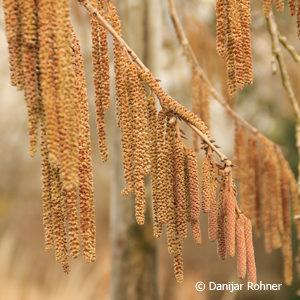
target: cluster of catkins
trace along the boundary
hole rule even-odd
[[[68,1],[43,0],[35,1],[4,0],[5,22],[8,42],[12,84],[25,91],[25,98],[28,109],[28,117],[31,155],[36,153],[38,130],[40,124],[43,186],[43,214],[46,250],[55,249],[56,259],[61,262],[65,271],[69,271],[69,257],[76,257],[82,252],[87,261],[95,261],[95,220],[88,104],[82,58],[77,38],[70,21]],[[127,187],[122,191],[123,195],[135,194],[135,213],[138,224],[144,224],[146,207],[145,178],[150,172],[152,181],[154,236],[160,237],[165,223],[167,233],[168,249],[174,260],[175,275],[179,282],[183,280],[182,246],[187,234],[187,224],[191,224],[192,232],[197,243],[202,242],[199,222],[200,204],[196,156],[194,150],[184,145],[178,121],[182,120],[190,124],[209,139],[210,135],[207,127],[197,114],[206,120],[207,110],[198,106],[193,113],[181,106],[164,91],[151,73],[137,64],[114,36],[113,44],[117,117],[122,136],[124,174]],[[204,143],[201,148],[206,152],[202,180],[202,210],[209,214],[209,237],[211,241],[217,240],[219,256],[223,259],[227,256],[234,257],[236,251],[239,277],[244,278],[247,270],[249,281],[256,282],[256,273],[250,220],[238,209],[236,201],[236,189],[232,179],[231,166],[227,161],[223,167],[215,162],[211,149]],[[91,16],[95,97],[100,153],[103,161],[107,161],[107,149],[105,139],[104,111],[110,106],[108,41],[106,29],[98,23],[98,17],[104,18],[121,37],[121,24],[115,8],[110,1],[79,1],[93,10]],[[204,98],[207,107],[207,88],[198,73],[195,83],[195,98]],[[159,100],[162,109],[157,113],[156,104]],[[217,196],[218,182],[220,188]]]
[[[177,120],[182,119],[198,128],[202,133],[209,137],[208,127],[196,116],[199,112],[191,113],[172,99],[160,86],[151,73],[135,65],[118,41],[114,39],[114,64],[118,121],[122,136],[123,164],[125,180],[128,186],[122,191],[123,195],[135,194],[135,213],[138,224],[144,224],[145,220],[146,203],[145,186],[144,182],[147,174],[151,173],[153,208],[153,232],[155,237],[161,237],[164,223],[166,228],[169,253],[174,257],[174,272],[178,282],[183,281],[183,263],[182,254],[183,242],[187,235],[187,228],[189,222],[196,243],[201,243],[201,233],[199,223],[200,204],[197,162],[194,150],[184,145]],[[204,176],[202,185],[204,202],[206,202],[206,212],[210,212],[210,240],[218,240],[218,251],[222,260],[228,255],[234,257],[236,245],[239,276],[244,279],[247,268],[249,281],[256,282],[256,273],[250,221],[237,209],[235,197],[235,191],[231,174],[231,168],[227,166],[226,171],[215,163],[212,155],[206,146],[201,146],[209,153],[204,169],[208,167],[207,162],[215,166],[215,174],[210,177]],[[120,22],[114,6],[109,1],[104,4],[94,3],[97,13],[109,21],[116,32],[122,37]],[[199,75],[195,85],[195,92],[200,98],[205,97],[208,109],[208,91]],[[218,201],[216,195],[218,177],[222,178],[222,190],[219,194]],[[158,100],[163,108],[157,113],[156,104]],[[202,113],[203,118],[208,115],[207,110]],[[94,62],[100,61],[94,56]],[[97,46],[93,45],[94,53]],[[99,94],[102,86],[99,85]],[[98,68],[94,64],[94,70]]]
[[[266,253],[270,253],[274,249],[281,248],[284,261],[284,279],[286,284],[291,285],[293,276],[293,262],[291,232],[291,202],[296,215],[300,213],[300,208],[298,203],[297,186],[294,176],[287,162],[284,158],[278,146],[274,144],[265,138],[259,138],[251,134],[247,135],[247,131],[236,123],[235,132],[235,164],[237,167],[235,173],[235,179],[237,179],[239,184],[240,204],[241,209],[249,219],[250,218],[255,229],[257,236],[264,232],[264,241]]]
[[[69,1],[42,0],[36,1],[2,0],[5,14],[5,25],[9,50],[9,57],[11,76],[11,84],[25,92],[25,99],[28,111],[28,127],[30,142],[30,152],[32,156],[36,153],[38,145],[38,130],[40,126],[41,143],[43,195],[43,219],[45,231],[45,247],[48,252],[54,248],[57,261],[61,262],[65,271],[69,272],[69,257],[76,258],[82,250],[84,258],[88,261],[95,261],[95,243],[94,199],[93,186],[89,120],[85,78],[83,71],[83,63],[77,37],[70,22],[69,9]]]
[[[224,57],[226,60],[228,83],[228,87],[229,95],[234,98],[237,90],[242,90],[245,84],[251,84],[253,80],[252,67],[252,57],[250,33],[251,16],[250,13],[250,0],[216,0],[216,16],[217,46],[217,50],[220,56]]]
[[[277,12],[283,12],[284,10],[284,0],[263,0],[263,8],[264,14],[267,18],[268,17],[270,13],[272,8],[272,4],[275,2]],[[300,39],[300,2],[295,0],[288,0],[288,4],[290,11],[290,15],[292,16],[296,15],[297,19],[297,22],[298,36]]]

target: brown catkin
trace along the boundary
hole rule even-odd
[[[78,39],[74,31],[72,38],[74,52],[75,78],[75,87],[74,91],[75,93],[74,97],[77,98],[77,102],[76,106],[78,110],[79,120],[79,141],[78,145],[79,155],[79,194],[80,206],[82,211],[81,216],[81,222],[82,234],[84,235],[83,242],[83,252],[87,261],[93,261],[95,258],[95,247],[96,243],[95,228],[95,223],[94,219],[95,213],[94,200],[91,149],[90,132],[88,108],[88,100],[87,96],[86,85],[83,68],[83,60]],[[74,219],[74,231],[75,231],[73,256],[76,256],[76,252],[79,250],[76,244],[77,238],[77,229],[75,224],[78,220]]]
[[[268,254],[272,251],[272,247],[271,216],[271,210],[269,189],[269,185],[272,177],[270,179],[269,176],[268,172],[269,164],[269,159],[266,155],[266,151],[264,143],[262,143],[260,149],[260,161],[262,165],[262,202],[263,214],[264,236],[264,240],[265,250]]]
[[[3,5],[5,17],[5,27],[6,35],[8,43],[9,59],[11,79],[11,84],[17,87],[20,91],[24,86],[24,78],[22,62],[22,37],[21,20],[20,1],[16,0],[3,0]]]
[[[183,281],[183,265],[182,248],[181,251],[177,254],[175,255],[173,260],[174,262],[174,271],[176,280],[178,283],[182,283]]]
[[[54,241],[53,216],[53,212],[52,205],[53,207],[51,188],[52,190],[53,180],[51,173],[51,169],[48,157],[47,141],[46,136],[44,124],[42,124],[41,133],[41,146],[42,168],[42,182],[43,184],[42,189],[43,211],[43,221],[45,236],[45,251],[49,251],[52,249]]]
[[[224,178],[222,178],[222,182],[219,193],[217,207],[217,252],[220,259],[224,260],[226,257],[226,250],[225,231],[225,225],[226,221],[225,214],[225,206],[224,199],[225,185]]]
[[[187,234],[186,210],[186,198],[184,178],[184,164],[183,145],[181,137],[177,136],[174,143],[174,189],[176,209],[177,221],[177,228],[180,238],[186,238]]]
[[[220,56],[225,57],[226,53],[226,35],[225,35],[227,24],[227,11],[225,7],[227,1],[223,0],[217,0],[216,3],[216,12],[217,32],[217,50]]]
[[[36,51],[35,47],[28,47],[26,46],[23,52],[23,63],[25,78],[25,99],[27,107],[28,121],[29,146],[29,155],[34,156],[37,150],[38,128],[38,124],[40,117],[40,104],[38,83],[38,79],[36,71]]]
[[[199,72],[193,67],[192,73],[193,71],[192,78],[192,91],[193,95],[192,110],[195,115],[200,116],[201,116],[201,102],[200,100],[202,96],[202,92],[200,84],[201,82],[201,76]],[[193,132],[193,141],[194,149],[197,153],[199,151],[199,147],[198,144],[199,141],[199,137],[196,132]]]
[[[56,98],[56,90],[54,82],[54,62],[53,39],[53,33],[52,22],[55,17],[51,1],[42,0],[38,2],[38,16],[39,22],[38,26],[39,30],[39,52],[40,74],[41,98],[42,96],[43,107],[45,114],[45,130],[47,138],[47,145],[49,153],[49,163],[58,165],[60,160],[59,138],[57,109]]]
[[[52,187],[52,197],[51,195],[53,206],[52,205],[53,213],[53,217],[54,231],[53,229],[55,244],[55,252],[56,260],[64,264],[67,260],[68,253],[66,237],[65,224],[65,203],[64,199],[62,192],[62,184],[59,175],[59,170],[51,167],[51,176],[53,184]]]
[[[271,211],[271,223],[272,245],[273,249],[277,249],[281,247],[281,240],[279,232],[282,227],[282,224],[280,224],[280,219],[282,223],[282,218],[280,218],[280,213],[282,216],[281,201],[281,194],[280,186],[281,188],[280,177],[280,172],[276,156],[274,153],[275,149],[271,146],[267,149],[269,157],[269,166],[267,170],[270,183],[269,181],[270,203],[272,208]],[[277,210],[280,206],[280,211]]]
[[[226,234],[225,240],[226,238],[226,250],[228,254],[230,257],[234,257],[235,253],[235,222],[236,224],[235,206],[236,202],[233,187],[232,177],[231,170],[226,176],[226,181],[224,191],[224,196],[223,196],[225,208],[226,208],[226,230],[225,234]]]
[[[201,187],[202,203],[202,211],[206,213],[208,213],[210,209],[211,195],[212,195],[211,190],[211,173],[210,168],[211,170],[210,156],[208,155],[206,155],[206,157],[203,163],[202,170],[202,183]]]
[[[166,175],[165,181],[166,187],[166,199],[162,199],[167,202],[166,216],[167,226],[167,231],[168,249],[169,253],[174,256],[180,252],[179,246],[181,243],[177,231],[177,219],[175,198],[174,189],[174,179],[175,181],[174,174],[174,147],[176,135],[175,124],[167,122],[166,136],[166,154],[165,159],[166,163],[164,166],[165,170],[164,171]],[[168,166],[168,169],[165,168]]]
[[[244,86],[244,66],[243,47],[241,23],[239,9],[239,1],[237,0],[228,0],[228,26],[230,26],[232,31],[233,39],[233,44],[234,42],[233,48],[235,64],[236,81],[237,89],[241,90]]]
[[[106,29],[102,26],[100,24],[99,28],[100,50],[100,84],[100,92],[103,109],[108,109],[110,105],[110,81],[109,66],[108,45],[107,34]],[[103,1],[99,1],[98,6],[99,11],[101,15],[104,15],[103,5]]]
[[[168,184],[168,177],[165,172],[166,170],[164,166],[167,159],[166,155],[165,132],[165,119],[166,115],[164,110],[162,110],[158,113],[157,122],[156,144],[155,148],[157,151],[157,164],[156,162],[157,170],[157,178],[156,187],[157,189],[155,195],[157,196],[153,198],[154,225],[154,236],[158,238],[162,232],[162,225],[166,220],[166,212],[164,209],[163,203],[165,203],[168,196],[166,188]]]
[[[282,12],[283,12],[284,8],[284,0],[276,0],[276,7],[277,11]]]
[[[273,0],[263,0],[263,7],[264,15],[267,16],[270,14]]]
[[[290,9],[290,12],[291,16],[294,16],[296,12],[296,0],[288,0],[288,4]]]
[[[99,146],[101,158],[103,162],[107,161],[108,157],[106,142],[106,134],[104,116],[104,110],[109,104],[109,90],[104,92],[103,87],[109,88],[109,84],[107,85],[107,76],[109,78],[109,72],[107,52],[107,43],[106,34],[102,27],[98,25],[96,17],[91,17],[92,33],[92,43],[93,51],[92,49],[93,65],[94,80],[95,92],[95,100],[97,119]],[[97,1],[93,0],[93,5],[97,8]]]
[[[283,221],[284,231],[282,235],[282,251],[284,262],[284,271],[283,269],[284,276],[284,280],[287,285],[291,285],[293,277],[293,255],[292,251],[291,230],[291,213],[290,200],[288,186],[289,185],[288,178],[287,168],[283,165],[286,165],[281,161],[282,170],[281,171],[282,178],[281,183],[282,205]]]
[[[249,219],[245,218],[244,222],[245,230],[245,241],[246,251],[247,263],[246,261],[247,267],[247,272],[248,282],[256,283],[256,266],[254,253],[252,237],[252,229],[251,222]]]
[[[200,209],[199,186],[198,179],[198,175],[196,155],[192,148],[185,148],[187,159],[187,168],[189,183],[189,187],[190,209],[190,220],[192,228],[193,235],[196,242],[200,244],[201,242],[201,235],[199,219]]]
[[[235,232],[236,242],[237,262],[237,271],[239,278],[244,279],[246,274],[247,265],[246,264],[247,257],[246,256],[245,232],[244,223],[244,219],[241,215],[237,218],[236,225],[236,229],[235,227],[236,233]]]
[[[251,42],[250,31],[251,20],[250,7],[250,0],[242,0],[240,3],[239,7],[241,24],[242,42],[244,61],[244,79],[246,84],[251,84],[253,81],[252,60]]]
[[[249,207],[248,211],[248,215],[254,224],[255,222],[255,204],[256,190],[258,187],[256,180],[256,169],[257,157],[258,153],[257,152],[256,139],[254,136],[250,135],[248,139],[247,155],[248,157],[248,203],[249,201],[248,207]]]

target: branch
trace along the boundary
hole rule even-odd
[[[283,47],[287,48],[286,49],[290,54],[294,60],[295,62],[299,63],[300,61],[300,56],[296,51],[295,47],[292,45],[288,44],[287,39],[284,35],[283,37],[278,31],[278,36],[279,40]]]
[[[196,56],[189,43],[184,30],[180,21],[178,17],[174,2],[173,0],[168,0],[169,6],[170,15],[179,41],[183,48],[186,56],[191,65],[198,71],[202,78],[206,83],[210,91],[210,93],[216,101],[220,103],[224,108],[233,118],[235,120],[241,125],[242,125],[255,135],[259,135],[264,138],[267,138],[262,135],[259,131],[235,112],[226,102],[213,86],[205,73],[196,57]]]
[[[221,153],[211,141],[208,135],[203,133],[196,125],[197,124],[203,123],[197,116],[190,112],[177,102],[164,91],[157,81],[153,76],[149,70],[138,57],[135,53],[129,46],[118,34],[113,28],[91,3],[89,0],[78,0],[87,10],[90,14],[96,18],[99,23],[108,31],[119,44],[128,54],[131,59],[135,64],[138,68],[143,78],[147,83],[152,90],[156,93],[161,104],[162,108],[166,108],[173,111],[180,116],[183,121],[198,134],[203,141],[213,150],[220,159],[227,166],[232,166],[232,162],[222,153]],[[185,115],[189,117],[195,121],[193,122],[184,117]]]
[[[276,22],[272,13],[272,11],[267,18],[266,16],[266,18],[268,31],[270,35],[272,43],[272,51],[278,63],[280,73],[283,86],[286,92],[291,105],[294,111],[297,121],[298,123],[300,120],[300,110],[299,105],[292,87],[291,84],[286,65],[284,60],[282,51],[280,45],[279,35]]]

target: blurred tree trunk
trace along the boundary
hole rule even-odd
[[[110,228],[112,260],[111,289],[111,300],[154,300],[158,299],[156,258],[156,250],[155,243],[152,232],[152,226],[149,217],[152,211],[148,208],[145,225],[141,226],[137,225],[135,218],[134,199],[132,196],[126,197],[121,196],[121,191],[125,186],[123,175],[122,156],[120,140],[120,132],[114,121],[113,135],[112,160],[113,160],[111,184],[111,195]],[[155,71],[157,64],[156,59],[160,42],[159,13],[161,12],[160,5],[160,0],[121,0],[117,6],[121,19],[124,38],[149,68]]]

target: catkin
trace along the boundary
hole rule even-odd
[[[226,257],[226,250],[225,229],[226,220],[225,211],[225,206],[224,199],[225,185],[224,178],[222,178],[222,184],[220,188],[218,199],[217,208],[217,252],[220,259],[224,260]]]
[[[211,179],[210,174],[211,176],[210,167],[210,157],[207,155],[204,161],[202,169],[202,183],[201,187],[202,201],[202,208],[203,212],[208,213],[210,209],[211,195]]]
[[[235,227],[236,232],[235,234],[236,238],[236,242],[237,262],[237,271],[239,278],[244,279],[246,274],[247,267],[246,262],[247,258],[246,254],[245,233],[244,223],[244,219],[241,215],[237,218],[236,225],[236,229]]]
[[[7,40],[8,44],[9,58],[10,69],[11,79],[11,84],[17,87],[20,91],[24,86],[24,78],[22,62],[22,39],[21,22],[21,18],[20,1],[16,0],[4,0],[3,5],[5,17],[5,27]]]
[[[77,100],[76,106],[78,110],[79,120],[79,141],[78,145],[79,157],[79,196],[81,212],[81,229],[83,237],[83,251],[86,261],[95,261],[95,248],[96,244],[95,227],[95,223],[94,219],[95,215],[93,184],[93,177],[92,166],[91,149],[90,132],[88,108],[88,102],[85,79],[83,71],[83,59],[81,54],[79,42],[75,32],[73,32],[72,39],[74,52],[75,78],[75,95],[74,95]],[[77,234],[77,216],[74,216],[74,246],[73,256],[76,256],[79,250],[77,243],[78,239]],[[75,213],[75,207],[74,209],[74,215]]]
[[[240,1],[234,0],[218,0],[216,3],[217,43],[217,50],[220,55],[226,59],[226,63],[228,87],[228,91],[231,98],[234,98],[236,94],[236,90],[240,90],[244,87],[245,83],[248,84],[252,83],[252,58],[250,34],[250,25],[251,21],[250,10],[250,0],[244,0]]]
[[[179,234],[181,238],[186,238],[187,234],[186,211],[186,198],[184,178],[184,163],[183,146],[182,141],[180,136],[176,136],[174,143],[174,189],[176,209],[177,221],[177,229]]]
[[[244,222],[245,230],[245,238],[246,254],[247,260],[246,265],[247,263],[247,272],[248,282],[256,283],[256,267],[254,253],[252,237],[252,229],[251,222],[250,220],[245,218]]]
[[[264,236],[264,240],[265,250],[268,254],[272,251],[272,247],[271,216],[271,208],[269,194],[270,196],[269,189],[269,181],[272,179],[267,175],[269,175],[268,171],[269,165],[268,157],[266,157],[266,153],[265,150],[264,145],[261,145],[260,152],[260,161],[262,165],[262,202],[263,214]]]
[[[51,174],[51,169],[48,157],[47,141],[46,136],[45,127],[42,122],[41,131],[41,146],[42,168],[42,182],[43,184],[42,189],[43,211],[43,222],[45,234],[45,251],[49,252],[52,249],[54,241],[53,222],[53,208],[52,210],[53,203],[51,198],[52,194],[51,192],[53,181]]]
[[[194,151],[190,148],[184,148],[186,149],[187,161],[187,165],[189,184],[190,209],[190,214],[192,230],[195,241],[200,244],[201,242],[201,234],[199,221],[200,207],[199,188],[198,177],[197,164],[196,155]]]
[[[225,185],[223,198],[226,211],[226,250],[228,254],[230,257],[234,257],[235,253],[235,225],[236,221],[235,210],[235,197],[233,188],[232,177],[231,172],[228,174],[226,174],[226,181]]]
[[[290,9],[290,13],[292,17],[293,16],[296,14],[296,1],[294,0],[288,0],[288,4]]]
[[[98,135],[99,141],[99,145],[101,158],[103,162],[107,161],[108,155],[106,143],[106,134],[104,116],[104,109],[109,106],[109,83],[109,81],[107,85],[107,80],[109,80],[109,70],[107,53],[108,49],[106,35],[106,33],[103,27],[99,26],[96,17],[91,17],[92,35],[92,44],[93,48],[92,52],[93,62],[94,84],[95,88],[95,101],[97,117]],[[97,0],[93,0],[92,4],[97,8]],[[108,89],[105,91],[103,90],[104,86]]]

